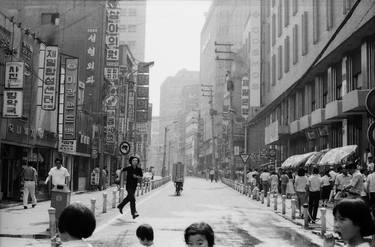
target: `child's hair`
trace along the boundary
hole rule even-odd
[[[94,231],[96,227],[96,220],[94,215],[91,210],[87,208],[87,207],[80,203],[72,203],[67,207],[63,210],[59,218],[58,225],[59,231],[62,233],[67,233],[73,237],[78,239],[87,238],[91,236]]]
[[[375,234],[375,224],[372,218],[369,207],[366,204],[362,199],[344,199],[339,202],[333,209],[333,213],[334,217],[338,212],[341,217],[350,219],[354,225],[359,226],[361,236],[363,237]]]
[[[185,230],[184,236],[185,242],[187,245],[189,242],[189,237],[195,235],[204,235],[208,243],[208,246],[211,247],[215,244],[214,237],[214,233],[210,225],[204,222],[199,222],[201,223],[194,223],[192,224],[188,227]]]
[[[146,224],[143,224],[139,226],[136,231],[136,235],[140,240],[144,240],[153,241],[154,239],[154,234],[153,229],[150,225]]]

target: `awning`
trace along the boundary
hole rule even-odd
[[[293,168],[297,167],[306,162],[312,155],[316,153],[317,152],[310,152],[308,153],[302,154],[290,156],[289,158],[285,160],[281,166],[282,169]]]
[[[358,146],[356,145],[350,145],[342,147],[332,149],[327,152],[318,163],[320,165],[330,165],[341,164],[342,162],[343,161],[350,156],[355,153]]]
[[[310,157],[306,162],[305,165],[307,166],[318,165],[319,162],[322,158],[329,150],[330,149],[326,149],[315,153],[311,156]]]

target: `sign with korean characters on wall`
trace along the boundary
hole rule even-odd
[[[96,28],[89,28],[87,31],[87,53],[86,62],[87,60],[86,69],[86,79],[85,83],[90,85],[95,84],[95,73],[97,58],[97,53],[98,53],[96,45],[98,29]]]
[[[3,117],[10,118],[21,118],[22,116],[23,102],[23,91],[17,90],[4,90],[4,96],[3,113]]]
[[[64,89],[64,100],[63,131],[63,140],[72,140],[76,139],[76,127],[77,97],[78,77],[77,79],[78,73],[78,59],[68,58],[66,60],[66,71]]]
[[[47,111],[51,111],[55,110],[56,101],[57,81],[57,76],[58,54],[58,47],[54,46],[47,46],[45,51],[44,70],[44,77],[42,91],[42,100],[41,105],[43,110]]]
[[[107,117],[106,132],[107,130],[106,137],[106,143],[115,143],[116,123],[116,110],[112,109],[108,109],[110,110],[107,110]]]
[[[6,62],[5,81],[5,88],[20,89],[24,88],[23,87],[24,77],[23,79],[24,73],[24,63],[22,62]]]

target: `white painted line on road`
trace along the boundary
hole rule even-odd
[[[92,237],[96,234],[101,231],[105,228],[112,224],[113,222],[120,218],[124,216],[124,215],[121,214],[113,218],[109,221],[103,224],[96,228],[93,234],[92,233]],[[161,187],[163,188],[161,188],[157,191],[153,193],[149,196],[143,199],[138,203],[135,205],[140,206],[145,202],[146,202],[157,195],[163,190],[164,190],[166,186]]]

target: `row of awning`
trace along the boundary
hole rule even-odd
[[[311,152],[303,154],[295,155],[291,156],[284,161],[281,166],[282,169],[295,168],[300,166],[304,164],[306,166],[318,165],[321,166],[332,166],[337,164],[341,164],[344,161],[349,157],[355,153],[358,147],[357,145],[349,145],[345,146],[331,149],[327,149],[317,152]]]

